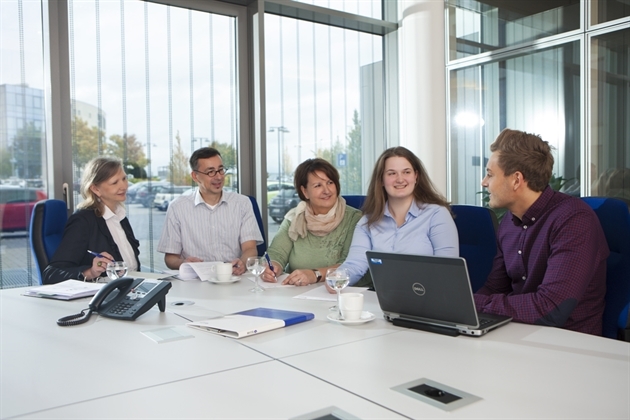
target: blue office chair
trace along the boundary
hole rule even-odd
[[[454,220],[458,231],[460,257],[465,258],[470,278],[471,286],[474,293],[484,285],[491,270],[494,258],[497,252],[496,233],[498,225],[497,217],[491,209],[484,207],[468,205],[452,205],[451,208],[455,216]]]
[[[253,210],[263,239],[263,243],[257,246],[257,251],[259,256],[261,256],[266,252],[267,246],[265,231],[263,222],[259,207],[256,198],[252,196],[248,196],[252,204]]]
[[[630,216],[628,205],[622,200],[604,197],[582,197],[583,201],[587,203],[596,213],[602,226],[610,251],[610,255],[607,261],[606,295],[605,297],[606,305],[603,317],[603,326],[602,335],[608,338],[630,340],[630,320],[627,315],[630,301]]]
[[[354,208],[361,210],[361,209],[366,198],[366,196],[364,195],[342,195],[342,197],[346,200],[346,204]]]
[[[39,284],[43,283],[42,273],[48,265],[50,260],[57,249],[61,241],[68,216],[68,211],[65,201],[53,199],[48,199],[37,202],[34,206],[29,227],[29,241],[33,255],[38,267],[38,272]]]

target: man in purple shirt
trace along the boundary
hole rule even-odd
[[[512,316],[518,322],[559,327],[601,336],[605,294],[606,262],[609,251],[599,220],[590,207],[577,198],[553,191],[549,185],[554,161],[550,146],[538,136],[505,128],[491,146],[492,154],[487,165],[487,173],[481,184],[490,192],[490,207],[508,209],[497,231],[498,249],[491,272],[485,284],[474,296],[477,309],[481,312]]]

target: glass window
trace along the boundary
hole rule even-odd
[[[453,60],[491,51],[510,46],[532,41],[580,28],[580,0],[549,0],[545,1],[517,0],[447,0],[448,15],[449,23],[447,27],[449,43],[449,59]]]
[[[127,213],[135,234],[140,243],[140,259],[144,269],[165,270],[164,255],[156,251],[165,218],[166,206],[154,207],[154,199],[158,185],[193,186],[188,160],[193,151],[203,146],[214,146],[222,152],[225,166],[232,168],[231,176],[226,177],[226,187],[238,189],[238,131],[235,38],[235,18],[146,2],[101,2],[93,1],[69,2],[70,28],[71,94],[73,105],[73,156],[76,186],[87,161],[100,154],[114,155],[122,159],[133,183],[152,181],[148,188],[129,188]],[[80,199],[75,192],[75,204]]]
[[[382,19],[382,0],[296,0],[297,2],[306,3],[317,6],[359,15],[377,19]]]
[[[5,98],[6,105],[1,108],[0,127],[7,127],[0,131],[0,214],[0,288],[25,286],[38,283],[37,268],[32,260],[27,233],[32,208],[35,202],[46,197],[47,187],[42,172],[45,165],[46,151],[44,147],[46,134],[41,122],[45,120],[43,106],[35,108],[31,98],[43,96],[44,74],[42,27],[42,5],[40,1],[1,0],[0,5],[0,88],[0,98]]]
[[[488,148],[503,128],[512,128],[538,134],[555,148],[554,176],[573,182],[579,179],[580,143],[580,97],[579,42],[575,41],[564,45],[532,52],[507,59],[450,71],[450,131],[451,195],[454,203],[482,204],[480,183],[485,173],[485,166],[490,153]]]
[[[362,156],[368,147],[374,149],[374,138],[383,138],[383,88],[382,37],[267,14],[265,21],[266,59],[265,63],[266,75],[267,155],[267,185],[279,184],[272,189],[268,187],[268,204],[288,184],[293,185],[293,173],[298,164],[309,158],[320,157],[332,163],[340,171],[341,194],[365,194],[369,180],[364,174],[366,167],[370,172],[374,161],[364,162]],[[273,237],[287,210],[298,204],[295,200],[288,206],[274,206],[269,208],[269,237]]]
[[[591,153],[594,176],[592,180],[592,195],[616,197],[626,199],[630,205],[630,86],[628,82],[630,53],[630,28],[620,31],[597,36],[591,39],[591,116],[592,146]]]
[[[610,21],[630,16],[630,3],[625,0],[591,0],[591,24],[593,25]]]

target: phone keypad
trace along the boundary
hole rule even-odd
[[[117,305],[109,311],[112,314],[122,315],[123,314],[127,312],[128,312],[128,310],[134,306],[135,302],[132,302],[124,300]]]

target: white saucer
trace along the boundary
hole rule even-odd
[[[363,311],[360,318],[356,320],[339,320],[337,313],[328,314],[327,319],[328,319],[334,322],[347,325],[353,325],[365,323],[371,321],[375,319],[375,315],[367,311]]]
[[[218,281],[217,279],[213,278],[209,279],[208,281],[215,284],[230,284],[241,280],[241,277],[239,276],[232,276],[229,281]]]

